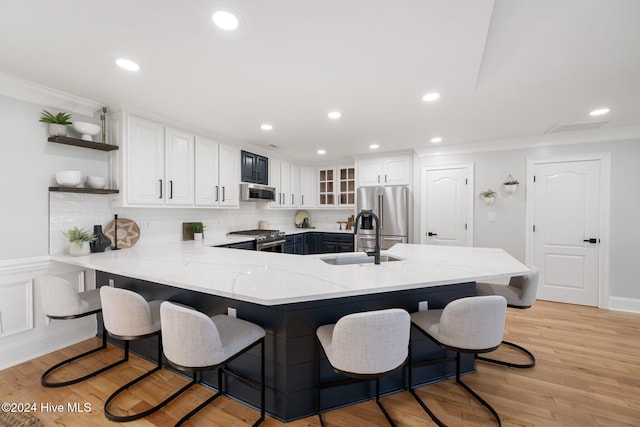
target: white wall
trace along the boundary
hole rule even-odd
[[[640,228],[638,224],[640,209],[640,193],[637,186],[640,181],[640,139],[623,141],[611,141],[582,144],[572,144],[467,153],[419,157],[418,165],[441,165],[475,162],[475,196],[489,187],[498,193],[495,204],[489,207],[484,205],[479,198],[475,197],[474,245],[480,247],[501,247],[521,261],[525,261],[525,197],[524,184],[527,159],[546,159],[573,154],[610,152],[611,156],[611,190],[610,297],[629,298],[640,302],[640,282],[637,278],[637,265],[640,260]],[[522,183],[516,194],[508,195],[502,191],[501,184],[509,174]],[[496,221],[491,223],[488,219],[488,211],[496,212]],[[416,197],[421,197],[421,189],[416,191]]]
[[[56,107],[39,105],[0,96],[0,129],[4,129],[0,140],[0,175],[3,189],[0,205],[0,236],[3,243],[0,247],[0,260],[47,255],[49,248],[49,194],[48,187],[55,185],[55,172],[61,170],[81,170],[84,177],[88,175],[106,176],[108,164],[106,153],[48,142],[47,126],[39,121],[41,109],[45,109],[55,114],[62,109]],[[73,114],[72,120],[99,122],[92,118]]]

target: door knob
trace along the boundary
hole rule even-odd
[[[598,239],[594,238],[589,238],[591,239],[586,239],[582,241],[586,242],[591,243],[593,244],[598,243]]]
[[[436,233],[428,232],[428,236],[430,237],[433,236],[437,236],[438,234]]]

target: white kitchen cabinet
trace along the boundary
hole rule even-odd
[[[290,178],[291,200],[291,207],[300,207],[302,198],[302,189],[300,177],[301,169],[299,165],[291,164],[290,169]]]
[[[119,150],[126,158],[126,174],[125,182],[127,191],[123,195],[125,204],[144,205],[164,205],[164,196],[166,192],[165,171],[165,150],[164,125],[129,115],[126,125],[126,140],[118,142],[124,142],[124,149]]]
[[[318,206],[323,207],[353,207],[355,203],[355,168],[352,166],[335,166],[337,167],[321,168],[318,171],[318,187],[319,191]]]
[[[213,141],[203,137],[197,136],[195,142],[195,206],[222,207],[239,207],[239,149]]]
[[[395,156],[395,157],[364,159],[358,160],[358,186],[398,185],[409,185],[411,178],[411,156]]]
[[[301,194],[299,208],[312,208],[316,207],[317,203],[318,191],[317,193],[318,186],[316,176],[316,168],[308,167],[300,167],[300,180]]]
[[[191,206],[194,204],[194,171],[195,167],[194,138],[192,134],[172,128],[166,128],[165,145],[166,155],[165,160],[166,170],[165,177],[167,184],[167,188],[164,195],[166,204],[170,205]]]
[[[291,179],[291,164],[288,162],[272,158],[270,161],[270,181],[269,179],[270,186],[276,188],[276,200],[271,203],[271,207],[282,208],[291,208],[293,205],[294,197],[292,192]]]

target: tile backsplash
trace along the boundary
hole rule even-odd
[[[287,230],[294,227],[294,216],[298,210],[294,209],[283,210],[267,208],[263,203],[246,202],[241,204],[240,209],[149,208],[111,208],[108,197],[103,195],[50,192],[49,215],[49,255],[62,255],[68,251],[68,242],[62,233],[74,227],[82,227],[92,231],[94,225],[102,225],[103,230],[116,213],[119,218],[127,218],[136,222],[140,228],[141,237],[137,245],[159,244],[165,242],[182,240],[182,222],[202,221],[207,227],[207,233],[225,234],[229,231],[258,228],[258,222],[262,220],[268,221],[270,228]],[[309,210],[311,225],[321,228],[333,228],[337,221],[345,221],[353,212],[353,208]]]

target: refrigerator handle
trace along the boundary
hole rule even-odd
[[[383,201],[383,197],[385,197],[381,194],[379,194],[378,197],[378,208],[380,224],[380,230],[384,229],[384,220],[383,205],[384,207]]]

